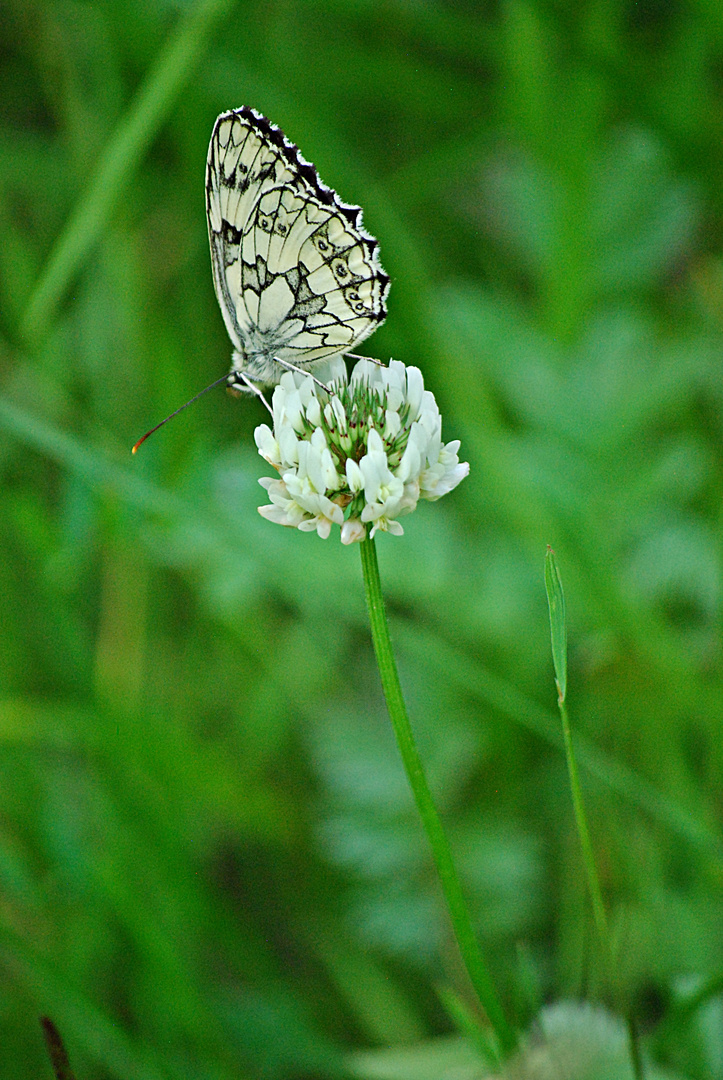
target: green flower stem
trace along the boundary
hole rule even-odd
[[[577,830],[581,846],[593,911],[594,921],[603,959],[605,973],[615,996],[617,996],[613,951],[607,918],[592,848],[579,779],[566,703],[567,675],[567,634],[565,601],[561,578],[553,549],[548,545],[545,561],[545,583],[549,608],[552,651],[568,771]],[[644,1072],[634,1017],[628,1010],[626,1016],[629,1046],[635,1080],[644,1080]]]
[[[570,784],[577,830],[582,850],[593,911],[593,915],[607,976],[614,991],[616,983],[609,926],[596,866],[583,802],[566,703],[563,695],[559,691],[558,702],[561,718]],[[626,1010],[626,1020],[629,1047],[635,1080],[644,1080],[644,1073],[636,1027],[632,1013]]]
[[[567,634],[565,596],[554,550],[548,545],[545,560],[545,583],[549,609],[552,652],[565,749],[577,830],[581,845],[598,937],[608,973],[611,973],[611,949],[608,924],[592,848],[579,779],[566,703],[567,677]]]
[[[506,1056],[516,1047],[516,1036],[505,1017],[477,941],[449,846],[426,779],[407,714],[392,650],[381,585],[374,541],[367,538],[360,545],[364,584],[374,647],[387,706],[403,762],[421,818],[429,840],[459,948],[472,983],[494,1031],[502,1054]]]

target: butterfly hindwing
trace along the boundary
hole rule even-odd
[[[233,370],[261,384],[278,382],[286,364],[302,367],[353,349],[385,319],[389,280],[379,262],[377,241],[363,229],[361,208],[344,204],[333,190],[321,183],[315,170],[276,126],[252,109],[245,107],[222,114],[216,121],[209,148],[206,181],[207,207],[214,285],[227,329],[234,345]]]

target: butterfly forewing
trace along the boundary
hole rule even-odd
[[[206,183],[208,222],[215,290],[235,349],[232,370],[259,384],[277,383],[286,364],[302,367],[355,348],[385,319],[389,280],[379,262],[377,241],[363,229],[361,208],[344,204],[333,190],[321,183],[315,170],[276,126],[252,109],[245,107],[221,115],[216,122],[209,147]]]

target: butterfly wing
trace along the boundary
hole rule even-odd
[[[275,360],[303,366],[355,348],[385,319],[389,280],[379,262],[377,241],[362,228],[362,209],[342,203],[334,191],[321,183],[315,170],[278,128],[254,110],[245,107],[221,115],[216,122],[209,147],[206,183],[208,217],[214,284],[228,332],[235,347],[234,368],[261,382],[277,382],[283,370]]]

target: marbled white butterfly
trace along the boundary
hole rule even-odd
[[[234,349],[229,384],[232,389],[259,392],[257,387],[277,383],[286,368],[306,369],[318,361],[355,349],[386,317],[386,298],[390,283],[379,262],[377,240],[363,229],[361,208],[343,203],[335,192],[321,182],[313,165],[306,161],[281,130],[255,110],[245,106],[218,116],[209,145],[206,176],[206,198],[214,287]]]

